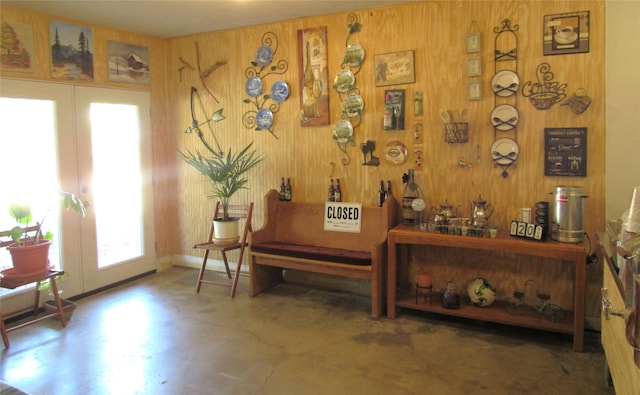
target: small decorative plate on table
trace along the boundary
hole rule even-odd
[[[519,147],[517,143],[513,139],[509,138],[500,138],[493,143],[491,147],[491,156],[494,162],[500,165],[511,165],[517,159],[519,152]]]
[[[364,105],[364,103],[360,95],[354,95],[350,95],[344,100],[343,105],[343,113],[348,117],[354,117],[359,116],[362,112]]]
[[[273,52],[271,48],[271,47],[264,45],[259,48],[258,49],[256,53],[256,63],[260,66],[266,66],[270,63],[271,63],[273,56]]]
[[[334,126],[333,135],[334,140],[338,143],[344,144],[350,141],[353,134],[353,126],[350,121],[346,120],[341,120]]]
[[[279,103],[284,102],[288,98],[289,94],[289,88],[287,83],[283,81],[279,80],[274,83],[271,88],[271,96],[273,100]]]
[[[516,108],[511,105],[505,104],[497,106],[492,112],[491,115],[491,121],[494,127],[499,130],[504,131],[509,130],[513,128],[518,124],[519,118],[519,114]]]
[[[493,78],[491,84],[492,89],[495,95],[502,97],[507,97],[517,93],[518,88],[520,83],[518,75],[514,72],[510,70],[503,70],[496,73]]]
[[[247,94],[252,97],[257,97],[261,95],[262,94],[263,84],[262,86],[262,81],[259,77],[255,76],[249,78],[246,83],[245,89]]]
[[[406,147],[402,142],[398,141],[393,141],[388,143],[384,149],[385,157],[388,163],[396,165],[402,164],[406,162],[408,155],[408,151]]]
[[[256,116],[256,122],[258,129],[268,129],[272,126],[273,122],[273,112],[268,109],[264,109],[264,108],[260,110],[259,110]]]
[[[350,91],[353,87],[355,83],[355,75],[349,70],[344,70],[339,72],[335,78],[333,87],[337,92],[342,93],[346,93]]]

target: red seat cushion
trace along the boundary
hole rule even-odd
[[[306,245],[302,245],[291,243],[274,241],[270,242],[254,244],[251,245],[251,250],[256,252],[300,258],[332,262],[352,265],[367,266],[371,266],[371,253],[366,251],[359,251],[317,246]]]

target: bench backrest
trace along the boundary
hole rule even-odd
[[[278,192],[272,189],[265,197],[265,205],[266,221],[264,227],[270,229],[274,232],[270,237],[276,241],[284,241],[293,243],[365,251],[369,251],[372,245],[384,242],[387,237],[388,230],[395,226],[397,221],[397,204],[393,198],[388,199],[382,207],[362,206],[361,225],[361,233],[324,231],[324,217],[325,203],[304,203],[280,201]]]

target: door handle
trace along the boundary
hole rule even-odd
[[[624,319],[625,317],[625,312],[622,310],[616,310],[612,307],[612,303],[608,296],[608,288],[601,288],[602,300],[602,310],[605,320],[610,320],[610,316],[616,316],[620,317]]]

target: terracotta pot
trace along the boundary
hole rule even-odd
[[[428,287],[432,285],[432,278],[431,274],[427,273],[418,273],[417,276],[417,282],[418,286],[423,287],[423,288]]]
[[[232,244],[238,242],[239,238],[239,222],[238,218],[233,218],[227,221],[218,220],[214,220],[214,243],[218,245],[225,245]]]
[[[47,270],[49,265],[48,256],[49,249],[52,242],[49,240],[42,240],[39,244],[24,246],[18,246],[16,245],[7,247],[11,254],[13,261],[13,265],[17,274],[41,273]]]

